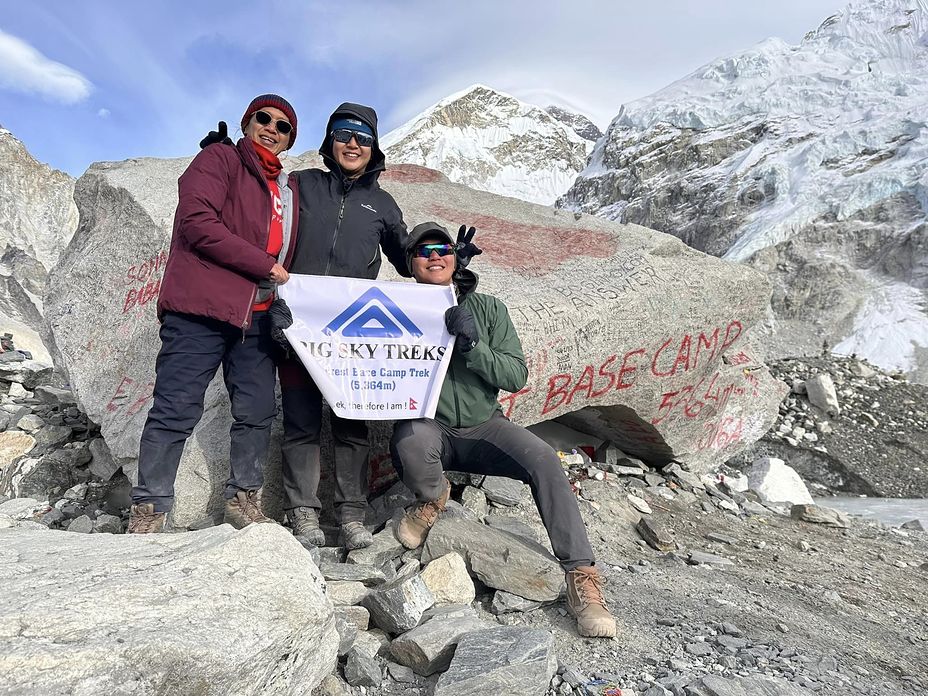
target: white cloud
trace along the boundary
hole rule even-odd
[[[67,104],[79,102],[87,98],[92,88],[92,83],[78,71],[48,58],[24,41],[0,30],[0,89],[7,89],[19,92],[38,94],[49,99]]]
[[[104,108],[100,108],[97,113],[98,117],[102,118],[104,119],[109,117],[111,113],[108,109]]]

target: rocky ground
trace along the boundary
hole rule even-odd
[[[654,485],[648,485],[643,475],[618,476],[605,472],[605,480],[588,479],[578,469],[580,503],[607,583],[606,595],[621,625],[617,640],[580,639],[562,602],[521,603],[523,611],[502,610],[499,592],[478,582],[474,612],[485,623],[536,629],[552,633],[559,667],[548,694],[726,694],[922,694],[928,687],[928,604],[922,592],[928,576],[928,535],[832,515],[833,527],[791,518],[788,506],[763,506],[752,494],[724,493],[725,487],[701,486],[689,476],[647,474]],[[509,507],[492,504],[483,520],[547,542],[530,498],[523,494],[519,504]],[[431,693],[436,677],[421,678],[392,669],[387,651],[386,679],[369,694]],[[639,516],[650,521],[668,541],[663,551],[648,545],[634,526]],[[472,487],[455,488],[473,515],[484,511]],[[323,693],[347,693],[350,687],[342,683]],[[523,693],[538,693],[525,684]],[[635,506],[652,512],[639,515]]]
[[[316,689],[318,694],[430,695],[457,694],[615,694],[646,696],[794,696],[802,693],[896,695],[928,692],[928,533],[915,529],[897,529],[823,510],[762,502],[754,492],[739,493],[730,477],[702,479],[673,464],[660,472],[630,457],[596,465],[579,453],[564,454],[565,471],[574,486],[606,584],[606,597],[620,624],[616,640],[580,639],[560,597],[561,577],[526,486],[505,479],[454,475],[454,499],[423,550],[408,553],[394,540],[388,524],[373,547],[348,554],[333,547],[312,550],[336,607],[340,659],[335,671]],[[129,484],[51,369],[9,355],[0,364],[0,454],[0,526],[33,525],[89,533],[122,532]],[[849,484],[912,495],[923,480],[910,461],[895,454],[868,468],[865,444],[882,439],[871,451],[892,452],[884,440],[903,437],[916,448],[924,448],[925,391],[851,360],[806,360],[778,362],[773,368],[795,388],[784,402],[780,421],[756,449],[784,457],[799,470],[803,462],[841,461],[843,479],[809,465],[802,477],[823,487],[816,492],[854,490]],[[811,404],[801,385],[823,371],[833,375],[840,412],[829,416]],[[384,520],[411,498],[399,483],[372,503],[372,520]]]
[[[828,354],[818,357],[791,358],[768,363],[772,374],[793,387],[781,406],[778,421],[756,445],[730,464],[743,469],[759,456],[775,456],[783,459],[800,473],[814,495],[858,495],[921,498],[928,497],[928,386],[907,382],[901,374],[884,371],[862,360]],[[838,411],[830,414],[810,404],[804,383],[817,375],[829,375],[835,385]]]

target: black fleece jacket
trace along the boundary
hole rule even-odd
[[[373,108],[351,103],[343,103],[330,115],[320,153],[328,170],[309,169],[292,172],[291,181],[296,178],[300,208],[299,235],[290,269],[293,273],[376,279],[381,265],[381,248],[401,276],[410,277],[405,258],[407,231],[400,209],[390,194],[381,189],[377,180],[385,168],[385,157],[376,139],[372,149],[372,156],[364,174],[356,180],[346,179],[333,156],[331,126],[336,119],[355,117],[370,126],[377,139],[377,116]]]

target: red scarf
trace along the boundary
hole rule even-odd
[[[259,143],[253,140],[249,139],[253,146],[267,179],[275,181],[282,170],[282,164],[275,154]]]

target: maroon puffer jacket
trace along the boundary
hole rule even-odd
[[[243,137],[234,147],[217,143],[201,150],[178,180],[179,200],[175,214],[172,241],[158,300],[159,320],[167,310],[214,318],[244,329],[250,324],[252,306],[257,290],[257,282],[266,278],[277,259],[266,252],[271,212],[270,191],[252,144]],[[279,258],[284,268],[289,268],[297,232],[297,209],[292,190],[284,173],[278,181],[283,201],[284,241]]]

